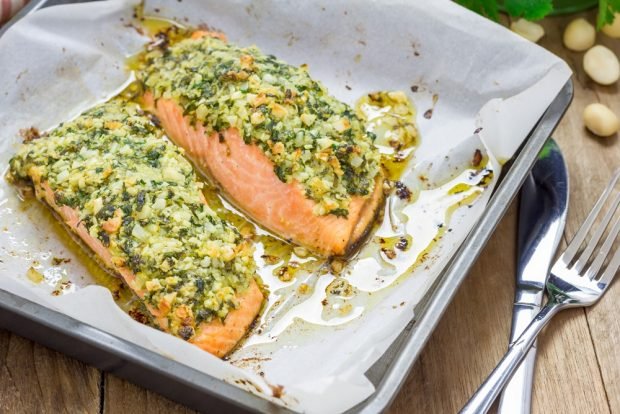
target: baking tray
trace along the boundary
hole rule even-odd
[[[221,412],[245,412],[290,413],[291,411],[227,383],[174,361],[67,316],[0,289],[0,327],[4,328],[163,395],[182,404],[200,411]],[[569,79],[532,130],[515,156],[507,163],[486,209],[479,221],[463,243],[446,268],[414,310],[414,318],[385,353],[365,374],[377,389],[371,396],[346,413],[373,413],[385,410],[398,392],[418,356],[449,304],[527,176],[544,144],[558,124],[573,98],[573,84]],[[0,36],[17,20],[41,7],[76,2],[69,0],[31,0],[29,4],[0,30]]]

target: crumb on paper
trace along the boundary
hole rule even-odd
[[[394,249],[388,248],[381,248],[381,252],[390,260],[394,260],[392,259],[396,258],[396,251],[395,253]]]
[[[396,195],[402,200],[411,200],[411,198],[412,194],[410,190],[405,184],[400,181],[396,181],[395,183],[396,191]]]
[[[425,119],[431,119],[433,114],[433,108],[426,110],[423,115]]]
[[[147,325],[149,321],[149,319],[144,313],[137,309],[133,309],[128,311],[129,316],[134,320],[142,324]]]
[[[280,385],[269,385],[272,391],[272,393],[273,397],[277,398],[281,398],[283,394],[284,386]]]
[[[298,293],[304,295],[305,295],[311,292],[311,288],[308,284],[304,283],[302,283],[298,288]]]
[[[52,259],[52,265],[55,266],[66,263],[70,263],[71,261],[72,260],[68,258],[54,257]]]
[[[333,259],[330,264],[331,269],[333,273],[337,274],[341,273],[345,265],[344,261],[337,259]]]
[[[483,158],[480,149],[476,149],[472,160],[472,164],[475,168],[476,167],[480,166],[481,163]]]
[[[20,128],[19,133],[22,138],[24,143],[26,143],[37,139],[41,137],[41,135],[38,129],[34,127],[30,126],[32,127],[21,129]]]
[[[41,283],[44,279],[44,275],[32,267],[31,267],[27,270],[26,274],[27,278],[33,282],[33,283],[37,284]]]

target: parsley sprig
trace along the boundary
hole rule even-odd
[[[502,3],[505,11],[512,17],[518,18],[521,17],[530,20],[539,20],[543,18],[553,11],[553,0],[504,0]],[[499,17],[499,0],[454,0],[458,3],[490,19],[497,21]],[[597,20],[597,28],[601,29],[604,25],[613,23],[615,13],[620,13],[620,0],[599,0],[599,10]]]

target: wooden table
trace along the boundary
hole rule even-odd
[[[391,408],[389,413],[452,413],[457,411],[497,362],[505,350],[510,326],[516,249],[517,210],[514,203],[444,316]],[[589,310],[575,309],[560,314],[540,338],[533,405],[533,413],[620,413],[620,355],[617,343],[620,339],[620,283],[616,283],[597,306]],[[5,331],[0,331],[0,412],[22,412],[181,413],[189,410],[158,395]],[[617,136],[600,140],[584,130],[581,117],[584,106],[595,101],[604,102],[620,115],[620,103],[617,86],[599,87],[589,80],[581,69],[582,53],[568,52],[561,44],[562,31],[571,18],[548,18],[544,23],[547,34],[541,44],[565,59],[575,71],[575,99],[554,136],[563,150],[569,166],[571,198],[564,244],[575,232],[614,169],[620,166],[620,144]],[[599,34],[597,41],[610,47],[620,56],[620,41]],[[593,12],[583,14],[593,21]]]

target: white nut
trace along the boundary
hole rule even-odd
[[[620,128],[620,121],[616,115],[605,105],[598,103],[593,103],[584,108],[583,117],[584,123],[587,129],[597,136],[606,137],[615,134]]]
[[[614,83],[620,78],[620,64],[615,54],[609,49],[601,45],[597,45],[588,50],[584,55],[583,60],[583,66],[586,73],[596,82],[602,85],[609,85]]]
[[[579,18],[570,22],[566,28],[563,35],[563,44],[569,49],[575,51],[584,51],[592,47],[595,42],[596,32],[593,25],[583,18]]]
[[[613,23],[611,24],[606,25],[601,28],[602,32],[609,36],[613,38],[620,38],[620,13],[615,13],[615,15]]]
[[[539,41],[543,37],[545,33],[544,28],[539,24],[521,18],[511,23],[510,28],[512,31],[529,40],[535,43]]]

